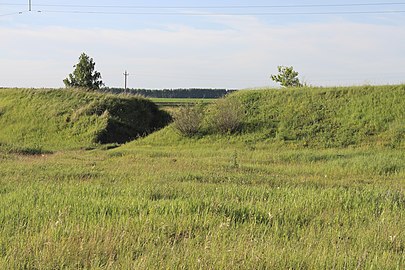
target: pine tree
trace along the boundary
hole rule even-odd
[[[83,52],[79,58],[78,64],[74,66],[75,70],[65,79],[63,81],[66,87],[77,87],[89,89],[94,90],[98,89],[104,85],[102,81],[100,72],[94,70],[95,66],[94,60],[84,53]]]

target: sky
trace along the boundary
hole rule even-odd
[[[64,87],[63,79],[67,77],[83,51],[93,59],[106,87],[124,87],[124,72],[129,71],[128,87],[152,89],[175,88],[217,88],[238,89],[262,87],[278,87],[269,77],[277,72],[277,66],[293,66],[302,81],[312,86],[330,86],[392,84],[405,83],[405,1],[359,0],[323,0],[293,0],[277,1],[247,0],[164,1],[160,0],[138,1],[117,0],[113,1],[94,0],[31,0],[31,11],[29,11],[29,0],[0,0],[0,87],[57,88]]]

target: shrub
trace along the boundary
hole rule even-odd
[[[189,137],[191,137],[199,133],[202,125],[204,114],[202,105],[194,105],[196,106],[186,105],[188,106],[181,107],[178,111],[174,112],[174,121],[173,125],[176,130],[182,135]]]
[[[243,118],[245,114],[242,104],[239,100],[230,98],[219,99],[210,109],[208,117],[208,126],[212,128],[214,132],[227,133],[232,133],[237,131],[241,128],[242,124]]]

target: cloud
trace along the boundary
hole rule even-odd
[[[321,24],[269,25],[255,18],[249,17],[238,18],[234,17],[220,18],[216,17],[209,20],[222,26],[216,29],[204,29],[181,25],[171,25],[164,28],[132,30],[92,29],[76,29],[60,27],[26,28],[0,28],[0,70],[1,76],[0,85],[5,86],[32,87],[61,87],[63,78],[71,71],[81,52],[85,52],[95,59],[97,69],[102,73],[106,86],[123,86],[123,70],[130,71],[129,86],[145,88],[208,87],[245,88],[272,84],[269,79],[269,74],[277,72],[277,65],[293,65],[310,84],[321,85],[345,85],[367,83],[398,83],[405,75],[403,46],[405,42],[405,29],[397,26],[354,23],[341,21]]]

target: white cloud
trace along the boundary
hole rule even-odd
[[[164,29],[150,29],[127,31],[103,29],[92,29],[88,30],[57,27],[46,27],[38,29],[20,28],[14,29],[0,28],[0,74],[0,86],[37,87],[61,87],[63,78],[71,71],[80,53],[85,52],[95,59],[97,70],[101,71],[107,86],[122,86],[123,77],[122,73],[126,68],[131,74],[129,87],[163,88],[168,87],[217,87],[240,88],[270,85],[269,75],[276,72],[277,65],[293,65],[310,84],[323,85],[329,84],[340,85],[370,83],[397,83],[405,80],[404,54],[403,49],[405,42],[405,29],[397,26],[383,26],[345,22],[336,22],[324,24],[302,24],[283,26],[269,26],[252,17],[238,18],[231,17],[212,20],[223,25],[222,29],[200,29],[178,25],[173,25]]]

